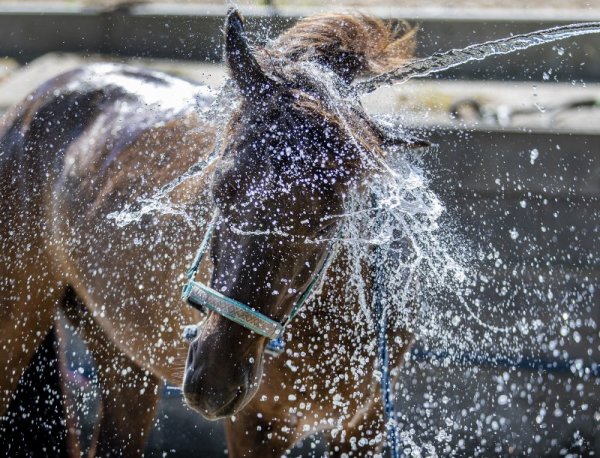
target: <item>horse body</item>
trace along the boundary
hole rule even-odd
[[[97,434],[98,445],[94,450],[99,456],[120,454],[134,456],[140,453],[153,416],[160,378],[179,386],[187,349],[180,337],[182,325],[199,321],[196,312],[180,303],[179,292],[183,273],[203,229],[202,225],[187,226],[164,215],[144,219],[121,230],[106,216],[141,195],[147,187],[160,186],[185,170],[213,148],[214,130],[199,119],[195,112],[198,104],[211,103],[206,88],[155,73],[119,66],[95,65],[63,75],[46,84],[2,119],[0,170],[1,188],[0,244],[2,248],[0,312],[0,340],[3,350],[0,360],[0,412],[5,412],[20,376],[51,324],[59,305],[80,326],[99,368],[104,412]],[[185,183],[172,196],[182,202],[192,198],[195,205],[189,205],[190,217],[201,221],[203,183],[190,179],[195,184],[193,192]],[[9,433],[4,427],[0,437]]]
[[[226,422],[231,456],[279,456],[304,436],[327,429],[338,452],[376,450],[381,444],[381,422],[376,385],[373,329],[357,325],[358,304],[345,298],[349,261],[342,252],[330,268],[319,300],[310,301],[304,314],[293,323],[293,339],[282,357],[263,357],[264,341],[214,314],[208,316],[200,336],[189,349],[180,338],[182,326],[199,321],[199,315],[179,299],[185,271],[205,229],[204,224],[212,210],[211,192],[215,194],[227,221],[241,225],[267,221],[250,212],[246,221],[230,209],[227,198],[248,184],[262,184],[263,175],[254,169],[245,177],[236,176],[245,165],[225,149],[215,184],[209,173],[186,180],[170,194],[170,201],[185,208],[185,216],[156,212],[120,229],[107,217],[173,180],[212,152],[216,141],[215,126],[197,113],[213,101],[206,88],[157,73],[112,65],[94,65],[62,75],[42,86],[22,104],[4,116],[0,125],[0,247],[2,259],[0,266],[0,349],[0,415],[7,407],[19,377],[53,321],[56,310],[61,304],[69,317],[82,328],[99,368],[104,408],[96,454],[139,454],[156,405],[159,378],[183,387],[189,404],[210,418],[236,416]],[[281,241],[284,250],[238,234],[222,224],[213,242],[213,285],[247,303],[269,305],[270,314],[279,320],[310,277],[310,269],[323,254],[323,247],[309,245],[310,253],[293,254],[300,245]],[[338,210],[341,178],[322,190],[299,180],[298,190],[278,192],[283,219],[306,213],[291,224],[294,230],[317,230],[319,219],[307,229],[305,221],[326,211]],[[243,113],[230,122],[230,149],[247,150],[250,134],[236,132],[236,124],[248,123]],[[398,363],[410,340],[409,333],[400,332],[403,344],[396,345],[392,360]],[[245,98],[251,96],[254,87],[237,78]],[[230,31],[232,46],[240,46],[238,30]],[[314,140],[303,145],[302,154],[312,154]],[[287,284],[291,287],[275,301],[270,291],[284,291]],[[309,98],[299,108],[313,110],[314,101]],[[254,282],[269,283],[269,290],[261,291]],[[139,409],[139,419],[131,419],[131,408]],[[257,249],[268,262],[257,264]],[[317,163],[319,167],[331,159],[320,155]],[[284,174],[297,173],[283,164]],[[330,150],[337,155],[345,145]],[[265,381],[259,383],[264,363]],[[207,269],[200,274],[208,282]],[[227,392],[220,385],[232,385]]]
[[[101,114],[69,148],[65,155],[63,172],[54,187],[52,238],[55,242],[54,257],[58,261],[57,270],[70,276],[63,281],[71,286],[122,350],[141,365],[174,383],[179,383],[180,371],[173,362],[180,361],[185,350],[180,338],[181,326],[198,320],[193,312],[184,308],[179,297],[180,284],[187,260],[203,227],[198,225],[182,231],[181,222],[163,215],[151,216],[119,231],[107,216],[143,195],[144,189],[156,189],[182,173],[199,158],[211,152],[214,135],[211,127],[200,121],[193,111],[199,89],[169,81],[138,81],[151,75],[120,68],[106,76],[118,76],[138,85],[137,92],[126,91],[121,97],[109,96],[110,110],[103,109]],[[189,205],[189,217],[200,222],[206,210],[201,197],[207,185],[193,179],[194,189],[182,185],[175,198],[183,202],[194,199],[196,205]],[[140,92],[156,90],[157,84],[163,84],[166,93],[151,105]],[[173,98],[186,97],[172,107]],[[105,74],[95,75],[102,85]]]
[[[139,197],[148,186],[160,186],[184,171],[201,156],[211,150],[214,133],[195,118],[193,111],[198,87],[159,79],[157,75],[124,68],[101,65],[84,69],[59,78],[39,98],[14,121],[11,131],[19,130],[24,154],[22,169],[28,173],[17,180],[24,193],[39,189],[36,196],[17,194],[12,204],[17,206],[13,214],[26,213],[19,232],[34,236],[30,224],[41,224],[37,238],[44,242],[35,261],[37,273],[31,277],[37,279],[46,271],[54,283],[43,290],[59,290],[61,285],[69,286],[94,314],[99,323],[111,332],[121,349],[145,366],[169,367],[166,361],[181,355],[183,346],[171,344],[179,339],[181,324],[194,322],[193,312],[182,306],[178,297],[182,273],[188,256],[202,227],[190,228],[185,237],[180,237],[181,227],[163,216],[148,219],[119,231],[107,215]],[[187,89],[185,104],[176,107],[168,96],[150,105],[144,94],[162,84],[172,95],[181,96],[174,91]],[[197,198],[203,187],[198,184],[192,194],[181,189],[182,198]],[[162,339],[166,345],[149,346],[148,338]],[[7,175],[15,172],[12,161],[5,161]],[[175,374],[161,371],[160,376],[177,381]],[[62,134],[40,135],[39,128]],[[157,309],[156,303],[164,304],[164,310]],[[10,236],[5,243],[11,243],[16,239]]]

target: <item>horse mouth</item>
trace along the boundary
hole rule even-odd
[[[210,397],[208,400],[205,395],[200,395],[184,391],[184,398],[187,405],[206,419],[212,421],[232,416],[238,412],[247,402],[244,389],[238,389],[233,397],[224,404],[220,405],[212,405]]]

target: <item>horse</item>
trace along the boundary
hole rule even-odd
[[[379,452],[384,443],[374,330],[361,324],[359,305],[344,294],[352,260],[341,248],[322,279],[321,291],[286,329],[287,347],[281,357],[265,354],[268,339],[216,313],[201,314],[181,301],[180,292],[185,272],[216,208],[218,215],[199,277],[217,291],[282,324],[324,261],[338,230],[347,197],[372,171],[361,158],[382,159],[390,142],[412,147],[412,139],[390,138],[366,114],[352,93],[352,82],[360,75],[391,70],[411,57],[416,30],[402,24],[398,29],[376,18],[358,14],[331,13],[305,18],[260,49],[251,47],[245,35],[242,16],[234,9],[226,15],[224,55],[236,91],[230,96],[231,112],[225,127],[200,112],[214,103],[214,95],[205,86],[152,71],[115,64],[92,64],[49,80],[3,116],[0,125],[0,349],[0,415],[6,412],[18,382],[61,309],[83,336],[97,367],[102,410],[89,456],[140,456],[156,411],[161,381],[181,386],[186,404],[208,420],[225,419],[229,457],[284,456],[299,440],[319,431],[327,437],[332,456],[371,456]],[[137,203],[182,175],[201,160],[209,161],[205,171],[184,180],[170,192],[171,206],[163,212],[150,212],[122,228],[107,216]],[[399,366],[413,336],[409,328],[390,331],[392,365]],[[202,321],[199,334],[190,345],[180,337],[182,326]]]

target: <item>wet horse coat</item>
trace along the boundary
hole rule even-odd
[[[326,136],[342,127],[327,109],[327,101],[301,90],[312,82],[300,78],[289,87],[279,82],[303,75],[285,70],[260,84],[265,59],[311,60],[334,70],[344,80],[350,81],[374,53],[405,59],[407,42],[397,43],[394,50],[335,49],[360,41],[356,31],[384,33],[389,47],[396,37],[381,23],[369,18],[329,15],[298,25],[297,34],[286,35],[258,62],[252,60],[244,41],[238,16],[231,14],[227,29],[229,66],[245,100],[229,122],[223,156],[203,175],[186,181],[170,194],[171,201],[186,208],[186,217],[156,212],[120,229],[106,216],[154,192],[214,150],[217,135],[214,124],[198,114],[213,101],[207,88],[154,72],[116,65],[93,65],[58,77],[44,85],[1,119],[0,130],[0,280],[3,291],[0,306],[0,412],[4,411],[19,378],[52,323],[59,305],[80,327],[96,360],[102,385],[103,414],[94,451],[97,455],[139,455],[154,413],[159,379],[179,386],[187,356],[188,372],[184,389],[188,402],[208,418],[237,415],[227,423],[230,456],[280,456],[300,438],[321,430],[329,432],[333,450],[366,453],[382,444],[377,385],[372,375],[376,364],[374,331],[357,324],[358,304],[344,298],[348,261],[341,252],[329,271],[321,294],[292,325],[293,338],[282,357],[263,357],[264,341],[235,324],[211,315],[190,351],[180,337],[182,326],[199,321],[198,313],[181,303],[180,292],[185,272],[205,228],[214,195],[228,221],[242,224],[240,207],[234,208],[245,178],[237,176],[249,154],[266,154],[253,143],[248,145],[254,116],[263,109],[278,122],[266,102],[258,106],[253,98],[269,93],[271,81],[298,106],[298,117],[310,112],[318,124],[333,124]],[[230,253],[287,241],[251,242],[222,224],[213,243],[213,285],[246,302],[270,308],[264,312],[281,316],[299,288],[272,303],[259,297],[260,287],[247,294],[235,281],[264,282],[264,277],[247,279]],[[366,146],[384,142],[362,113],[347,110],[356,120],[356,134]],[[331,160],[348,174],[356,164],[341,163],[344,144],[338,135],[318,164]],[[286,204],[291,215],[301,215],[307,207],[322,213],[324,208],[291,199]],[[285,245],[300,265],[315,265],[298,243]],[[349,36],[330,35],[329,30],[336,22],[349,25]],[[340,196],[341,178],[323,198],[327,205]],[[406,348],[410,335],[404,335],[392,358],[396,361]],[[319,150],[313,130],[304,151]],[[315,260],[324,250],[313,248]],[[296,277],[308,278],[310,268]],[[229,388],[222,384],[240,379]]]

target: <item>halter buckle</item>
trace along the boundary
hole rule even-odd
[[[285,347],[286,343],[280,335],[277,338],[270,340],[267,344],[265,348],[265,353],[271,356],[276,357],[280,355],[285,351]]]
[[[198,330],[198,325],[187,325],[183,327],[182,332],[182,338],[188,342],[192,342],[198,335],[199,329]]]

